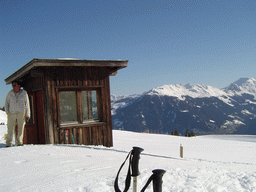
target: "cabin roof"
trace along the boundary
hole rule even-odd
[[[34,58],[29,62],[11,75],[5,79],[6,84],[9,84],[16,80],[20,79],[32,70],[38,67],[107,67],[112,69],[115,71],[127,67],[128,60],[89,60],[69,59],[40,59]]]

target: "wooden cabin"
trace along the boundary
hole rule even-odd
[[[102,145],[108,147],[113,146],[112,135],[112,126],[109,76],[115,75],[119,69],[127,67],[128,60],[88,60],[66,59],[33,59],[5,80],[6,84],[10,84],[15,80],[21,82],[21,86],[28,92],[30,102],[31,114],[31,120],[26,124],[24,132],[24,144],[65,144]]]

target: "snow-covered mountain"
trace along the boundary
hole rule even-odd
[[[219,89],[208,85],[193,85],[189,84],[183,85],[179,84],[175,85],[165,85],[151,90],[142,94],[128,96],[124,96],[117,98],[112,97],[112,116],[114,129],[121,129],[141,132],[146,131],[165,133],[169,133],[177,129],[183,135],[187,129],[192,130],[198,134],[219,133],[225,133],[256,134],[256,78],[242,78],[223,89]]]
[[[228,87],[224,88],[225,92],[226,92],[230,95],[241,95],[247,93],[245,94],[250,94],[256,96],[256,78],[240,78],[240,79],[236,81],[230,85]]]

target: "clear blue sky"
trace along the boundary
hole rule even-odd
[[[0,86],[0,107],[4,105],[4,101],[7,93],[12,87],[5,85],[4,79],[34,58],[48,59],[63,58],[92,59],[107,59],[114,60],[118,59],[129,60],[128,67],[119,71],[117,75],[111,78],[111,94],[126,95],[140,93],[165,84],[205,84],[221,88],[225,87],[241,77],[256,77],[256,0],[188,0],[184,1],[174,0],[137,0],[131,1],[125,0],[6,0],[0,2],[0,75],[1,79]]]

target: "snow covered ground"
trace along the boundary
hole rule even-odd
[[[192,192],[197,191],[224,192],[231,192],[256,191],[256,136],[231,135],[227,136],[222,135],[206,136],[201,136],[189,138],[165,135],[137,133],[113,130],[114,142],[114,147],[110,148],[99,146],[57,145],[28,145],[17,147],[5,148],[4,135],[6,132],[6,125],[0,125],[0,191],[7,192],[73,192],[110,192],[114,191],[113,185],[118,170],[133,146],[137,146],[144,149],[141,155],[140,164],[139,168],[141,173],[138,177],[138,192],[142,189],[154,169],[163,169],[167,171],[163,177],[163,192],[176,191]],[[124,182],[128,167],[124,167],[119,177],[119,186],[121,190],[124,189]],[[184,158],[179,158],[180,143],[184,148]],[[153,191],[151,184],[146,191]],[[132,184],[129,190],[132,191]]]

